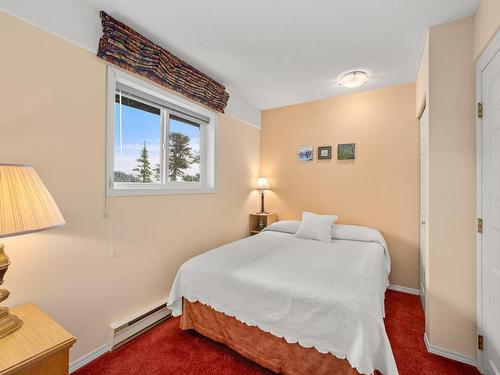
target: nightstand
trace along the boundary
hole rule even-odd
[[[26,304],[12,308],[11,312],[23,320],[23,326],[12,334],[0,339],[0,375],[14,374],[19,375],[67,375],[69,370],[69,349],[76,342],[76,338],[33,304]]]
[[[249,214],[249,235],[253,235],[258,233],[264,228],[278,220],[276,213],[269,213],[265,214]]]

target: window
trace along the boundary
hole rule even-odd
[[[168,167],[168,181],[200,182],[200,141],[201,133],[200,124],[172,115],[169,120],[169,144]]]
[[[108,103],[112,113],[108,113],[108,155],[108,195],[168,194],[213,192],[215,176],[215,117],[211,111],[186,101],[153,85],[149,84],[130,75],[109,67],[108,72]]]

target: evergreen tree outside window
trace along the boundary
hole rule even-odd
[[[152,178],[153,172],[150,166],[148,151],[146,145],[146,141],[144,141],[144,145],[139,158],[136,160],[138,164],[137,168],[132,169],[139,174],[136,177],[139,182],[148,183],[152,182]]]
[[[200,142],[200,125],[175,116],[170,116],[170,123],[169,152],[169,170],[168,175],[170,181],[198,182],[200,177],[200,160],[199,156]]]

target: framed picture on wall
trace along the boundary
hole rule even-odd
[[[313,159],[313,146],[302,146],[297,148],[297,157],[299,161],[312,161]]]
[[[331,159],[332,157],[332,146],[319,146],[318,149],[318,154],[317,156],[318,160],[322,160]]]
[[[354,160],[355,158],[355,143],[351,143],[347,144],[338,144],[338,160]]]

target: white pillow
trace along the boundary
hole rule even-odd
[[[333,239],[348,240],[362,241],[369,242],[377,242],[385,245],[385,241],[381,233],[376,229],[363,226],[341,224],[337,224],[333,226],[332,237]]]
[[[317,240],[327,242],[331,241],[332,231],[332,224],[337,220],[337,216],[333,215],[318,215],[308,212],[303,212],[302,221],[299,228],[295,234],[295,238],[299,238]]]

